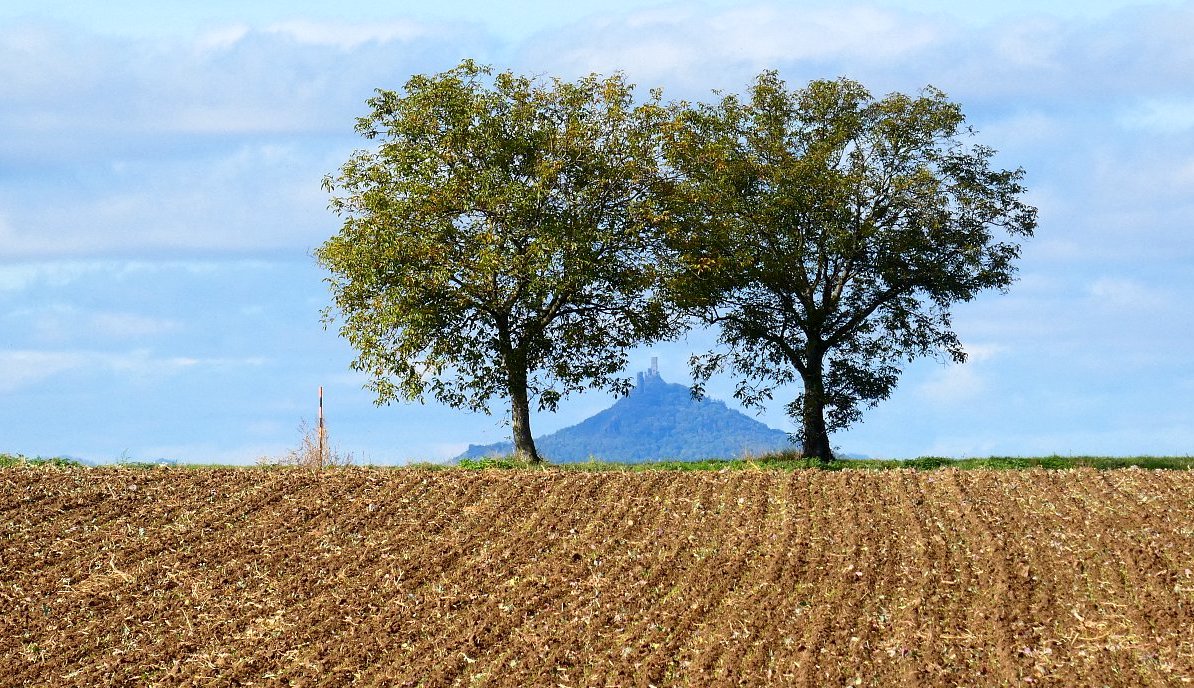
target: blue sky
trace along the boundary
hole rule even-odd
[[[926,2],[526,2],[515,7],[463,2],[58,2],[7,0],[0,16],[0,451],[112,459],[250,462],[297,445],[299,422],[315,418],[316,389],[323,385],[332,443],[361,460],[385,463],[450,457],[469,444],[503,439],[501,419],[419,404],[376,407],[348,366],[353,352],[319,321],[328,294],[309,252],[339,228],[318,183],[363,142],[351,130],[374,87],[398,89],[412,73],[441,72],[467,56],[521,72],[567,77],[621,70],[641,88],[662,87],[669,98],[703,99],[714,89],[739,92],[761,69],[776,68],[794,86],[815,78],[849,76],[879,94],[934,85],[961,103],[981,143],[997,148],[1001,165],[1026,168],[1030,201],[1040,208],[1038,236],[1025,245],[1020,280],[1007,295],[990,294],[956,309],[956,326],[972,357],[963,367],[923,361],[909,366],[895,395],[833,441],[844,449],[882,457],[1068,454],[1190,454],[1194,449],[1194,327],[1189,305],[1194,297],[1194,2],[1172,2]],[[664,379],[685,383],[687,355],[712,339],[700,334],[635,352],[637,369],[658,355]],[[536,435],[567,426],[608,405],[609,396],[593,393],[569,399],[558,414],[535,417]],[[792,429],[778,402],[760,418],[774,427]],[[709,390],[726,399],[733,383],[719,379]]]

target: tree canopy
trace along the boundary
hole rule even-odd
[[[670,334],[675,324],[656,291],[658,136],[668,115],[657,94],[635,105],[633,89],[621,76],[539,81],[467,62],[438,75],[411,77],[402,93],[380,89],[368,103],[373,112],[357,121],[357,132],[378,145],[354,153],[336,174],[324,178],[332,209],[344,219],[342,228],[315,252],[329,272],[334,308],[325,317],[342,319],[341,332],[359,353],[352,366],[368,374],[378,403],[431,397],[450,406],[488,412],[493,396],[508,400],[516,452],[533,461],[539,460],[530,431],[530,405],[553,410],[563,394],[599,386],[625,392],[631,381],[619,378],[630,346]]]
[[[1032,236],[1036,210],[1021,200],[1023,171],[992,168],[993,149],[965,142],[968,131],[960,108],[932,87],[915,97],[896,93],[877,100],[861,85],[850,80],[816,81],[791,91],[774,71],[760,74],[744,100],[731,95],[714,104],[680,107],[666,147],[667,161],[681,179],[670,243],[676,268],[672,291],[677,303],[717,328],[721,349],[693,359],[694,375],[700,382],[727,368],[738,376],[737,398],[758,405],[771,398],[777,386],[799,380],[804,389],[787,407],[799,428],[805,455],[832,459],[828,433],[859,420],[862,410],[889,396],[897,384],[901,363],[926,355],[964,361],[965,353],[951,322],[951,305],[972,299],[983,289],[1006,289],[1013,281],[1020,237]]]
[[[780,386],[799,381],[804,390],[788,403],[806,455],[831,459],[829,432],[846,427],[895,389],[903,363],[927,355],[964,362],[966,352],[952,326],[952,305],[1012,284],[1021,239],[1033,235],[1037,211],[1022,200],[1024,170],[993,167],[994,150],[972,142],[960,107],[930,86],[914,97],[897,93],[878,99],[851,80],[817,81],[791,91],[775,72],[762,72],[744,98],[728,96],[713,104],[662,104],[658,90],[640,104],[623,78],[592,75],[574,82],[526,78],[466,61],[448,72],[410,78],[402,92],[378,90],[356,130],[377,145],[357,152],[324,182],[343,227],[315,252],[330,274],[334,306],[326,314],[359,353],[352,366],[368,375],[378,402],[432,398],[447,405],[488,412],[494,396],[508,402],[516,453],[539,461],[530,428],[531,406],[551,411],[565,394],[596,386],[626,392],[631,382],[619,376],[632,346],[676,335],[685,316],[717,329],[720,347],[692,360],[697,391],[718,370],[738,376],[737,397],[748,405],[766,403]]]

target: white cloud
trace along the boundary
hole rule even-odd
[[[1018,20],[1007,24],[997,34],[993,45],[996,58],[1002,63],[1022,69],[1039,70],[1054,70],[1061,67],[1061,42],[1065,34],[1058,22],[1040,18]]]
[[[174,133],[209,135],[298,133],[310,128],[312,123],[300,111],[280,112],[271,108],[268,103],[237,102],[233,103],[194,104],[177,110],[168,117],[159,119],[149,125],[151,130],[169,134]]]
[[[654,86],[658,81],[702,85],[701,91],[726,86],[721,75],[778,66],[799,61],[857,60],[870,64],[886,64],[934,44],[948,32],[938,21],[901,12],[871,7],[793,8],[770,4],[758,4],[708,12],[679,7],[642,11],[542,33],[526,47],[528,63],[554,66],[571,74],[623,70]]]
[[[1064,136],[1069,126],[1063,119],[1054,114],[1038,109],[1019,111],[1005,117],[984,123],[979,133],[984,141],[991,141],[997,149],[1003,151],[1008,147],[1019,148],[1027,148],[1053,144]]]
[[[229,271],[259,271],[269,268],[270,262],[248,259],[221,261],[187,260],[111,260],[67,259],[0,264],[0,293],[62,288],[71,286],[81,281],[98,278],[110,283],[154,277],[163,274],[183,274],[195,276],[210,276]]]
[[[1119,277],[1101,277],[1088,286],[1088,295],[1100,304],[1115,309],[1153,309],[1163,306],[1168,300],[1165,292],[1136,280]]]
[[[1189,191],[1194,191],[1194,156],[1183,164],[1182,164],[1174,171],[1173,178],[1174,185]]]
[[[84,276],[102,269],[99,263],[74,261],[48,263],[32,263],[0,264],[0,292],[20,292],[35,288],[59,288],[73,283]],[[8,241],[1,236],[0,241]]]
[[[977,399],[987,390],[986,380],[978,373],[973,364],[949,364],[931,376],[930,379],[920,384],[916,391],[926,402],[936,406],[949,406]]]
[[[258,145],[209,154],[199,159],[126,162],[117,184],[106,183],[105,189],[80,193],[66,180],[55,180],[30,196],[22,207],[12,193],[0,248],[0,258],[19,259],[97,255],[184,255],[195,252],[307,251],[333,232],[334,220],[326,210],[327,197],[319,186],[324,155],[300,154],[285,146]],[[75,193],[70,203],[52,203],[52,197]],[[0,203],[4,203],[4,189],[0,186]]]
[[[226,358],[196,358],[184,356],[158,356],[146,348],[127,352],[112,353],[89,351],[48,351],[26,350],[0,351],[0,393],[8,393],[28,388],[69,373],[114,373],[140,380],[169,377],[183,371],[199,367],[221,369],[240,367],[258,367],[268,362],[260,357]]]
[[[148,150],[157,158],[164,147],[194,152],[208,142],[188,140],[186,134],[337,132],[350,135],[354,117],[375,87],[400,85],[410,73],[443,67],[465,55],[487,52],[487,37],[472,29],[455,24],[424,24],[401,20],[355,24],[294,20],[259,29],[243,24],[226,25],[191,37],[157,39],[103,36],[52,25],[26,25],[0,28],[0,83],[5,83],[5,107],[0,110],[0,159],[9,154],[44,165],[47,160],[77,161],[99,152]]]
[[[236,45],[250,33],[250,27],[242,23],[237,23],[224,26],[204,32],[196,41],[196,45],[201,52],[205,52],[226,50]]]
[[[88,357],[84,354],[72,352],[14,351],[0,351],[0,393],[7,393],[33,386],[62,373],[85,365]]]
[[[717,53],[759,64],[770,64],[780,61],[832,58],[845,55],[862,56],[877,60],[892,59],[929,45],[937,39],[939,33],[932,22],[910,21],[902,13],[862,6],[799,10],[766,5],[725,10],[704,19],[701,34]]]
[[[481,33],[452,24],[399,19],[368,23],[295,19],[271,24],[230,23],[173,42],[71,33],[62,29],[28,26],[0,30],[0,76],[10,100],[0,113],[0,163],[51,167],[38,183],[0,180],[0,258],[223,252],[307,251],[335,228],[318,185],[356,142],[350,126],[374,87],[398,87],[411,73],[439,71],[460,57],[495,52]],[[1029,184],[1064,198],[1103,191],[1075,180],[1089,170],[1102,174],[1083,144],[1099,131],[1074,124],[1074,109],[1102,123],[1128,101],[1148,104],[1143,118],[1188,123],[1194,98],[1188,79],[1173,78],[1179,67],[1194,63],[1190,42],[1165,26],[1191,26],[1194,11],[1145,9],[1103,20],[1013,19],[975,29],[945,15],[868,5],[792,7],[778,2],[729,7],[679,6],[624,13],[539,33],[522,46],[509,46],[530,73],[565,75],[623,69],[644,86],[664,85],[669,94],[705,98],[714,86],[739,91],[761,68],[777,67],[794,87],[811,77],[846,75],[860,79],[875,91],[912,90],[931,81],[961,100],[968,110],[995,109],[979,140],[1033,155],[1043,162],[1029,168]],[[1189,195],[1194,164],[1187,156],[1164,164],[1168,193]],[[1123,188],[1123,161],[1148,171],[1149,155],[1135,161],[1112,154],[1107,186]],[[1042,241],[1058,241],[1058,234],[1042,232]],[[1149,83],[1137,93],[1124,84]],[[1118,195],[1138,206],[1134,193]]]
[[[0,259],[26,257],[39,254],[48,246],[54,245],[62,236],[51,236],[33,231],[24,224],[23,219],[15,222],[0,217]],[[13,269],[3,266],[0,271],[7,274],[0,277],[0,290],[14,290],[23,289],[26,281],[33,275],[20,267]],[[0,203],[4,202],[2,196],[0,196]],[[4,191],[0,186],[0,195]]]
[[[968,357],[968,362],[975,363],[989,361],[1005,351],[1005,347],[998,344],[965,344],[964,347]]]
[[[1165,134],[1169,134],[1187,131],[1194,127],[1194,98],[1175,98],[1163,99],[1151,98],[1121,113],[1118,119],[1125,126]]]
[[[48,343],[79,342],[90,342],[98,338],[113,340],[140,340],[176,332],[182,329],[182,324],[174,320],[152,317],[134,313],[107,311],[86,311],[69,305],[53,304],[34,308],[21,308],[9,314],[9,319],[16,321],[21,329],[32,331],[39,341]]]
[[[266,30],[267,33],[283,35],[301,44],[335,47],[344,50],[351,50],[367,43],[408,42],[427,35],[431,31],[424,25],[414,21],[395,21],[362,23],[322,22],[303,20],[291,20],[270,25]]]
[[[928,379],[917,386],[915,392],[926,402],[935,406],[949,406],[974,401],[980,398],[990,390],[989,384],[982,372],[985,363],[990,362],[1006,349],[1000,344],[965,344],[964,348],[968,355],[967,362],[963,364],[950,363],[938,366],[930,375]]]

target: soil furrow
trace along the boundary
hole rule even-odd
[[[1194,678],[1194,473],[1177,471],[800,471],[571,473],[566,471],[284,470],[49,470],[20,467],[0,470],[0,681],[15,686],[179,685],[438,686],[948,686],[1190,685]]]

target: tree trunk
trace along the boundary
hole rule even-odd
[[[531,431],[529,402],[527,384],[527,374],[525,363],[515,355],[507,363],[508,392],[511,405],[511,414],[512,432],[516,458],[524,460],[532,464],[541,464],[544,460],[539,456]]]
[[[825,461],[831,461],[835,459],[830,444],[824,414],[825,399],[822,361],[819,353],[811,352],[805,370],[802,374],[804,386],[804,402],[801,411],[801,426],[802,454],[807,458],[815,458]]]
[[[498,330],[500,351],[506,374],[507,393],[511,404],[511,414],[512,436],[515,458],[527,461],[532,464],[540,464],[544,461],[538,454],[531,431],[528,391],[528,377],[525,350],[515,346],[509,325],[508,314],[497,318],[496,326]]]
[[[544,461],[538,454],[531,431],[530,422],[529,402],[524,378],[524,381],[520,390],[516,390],[512,384],[510,392],[511,404],[511,416],[515,457],[527,461],[532,464],[540,464]]]

